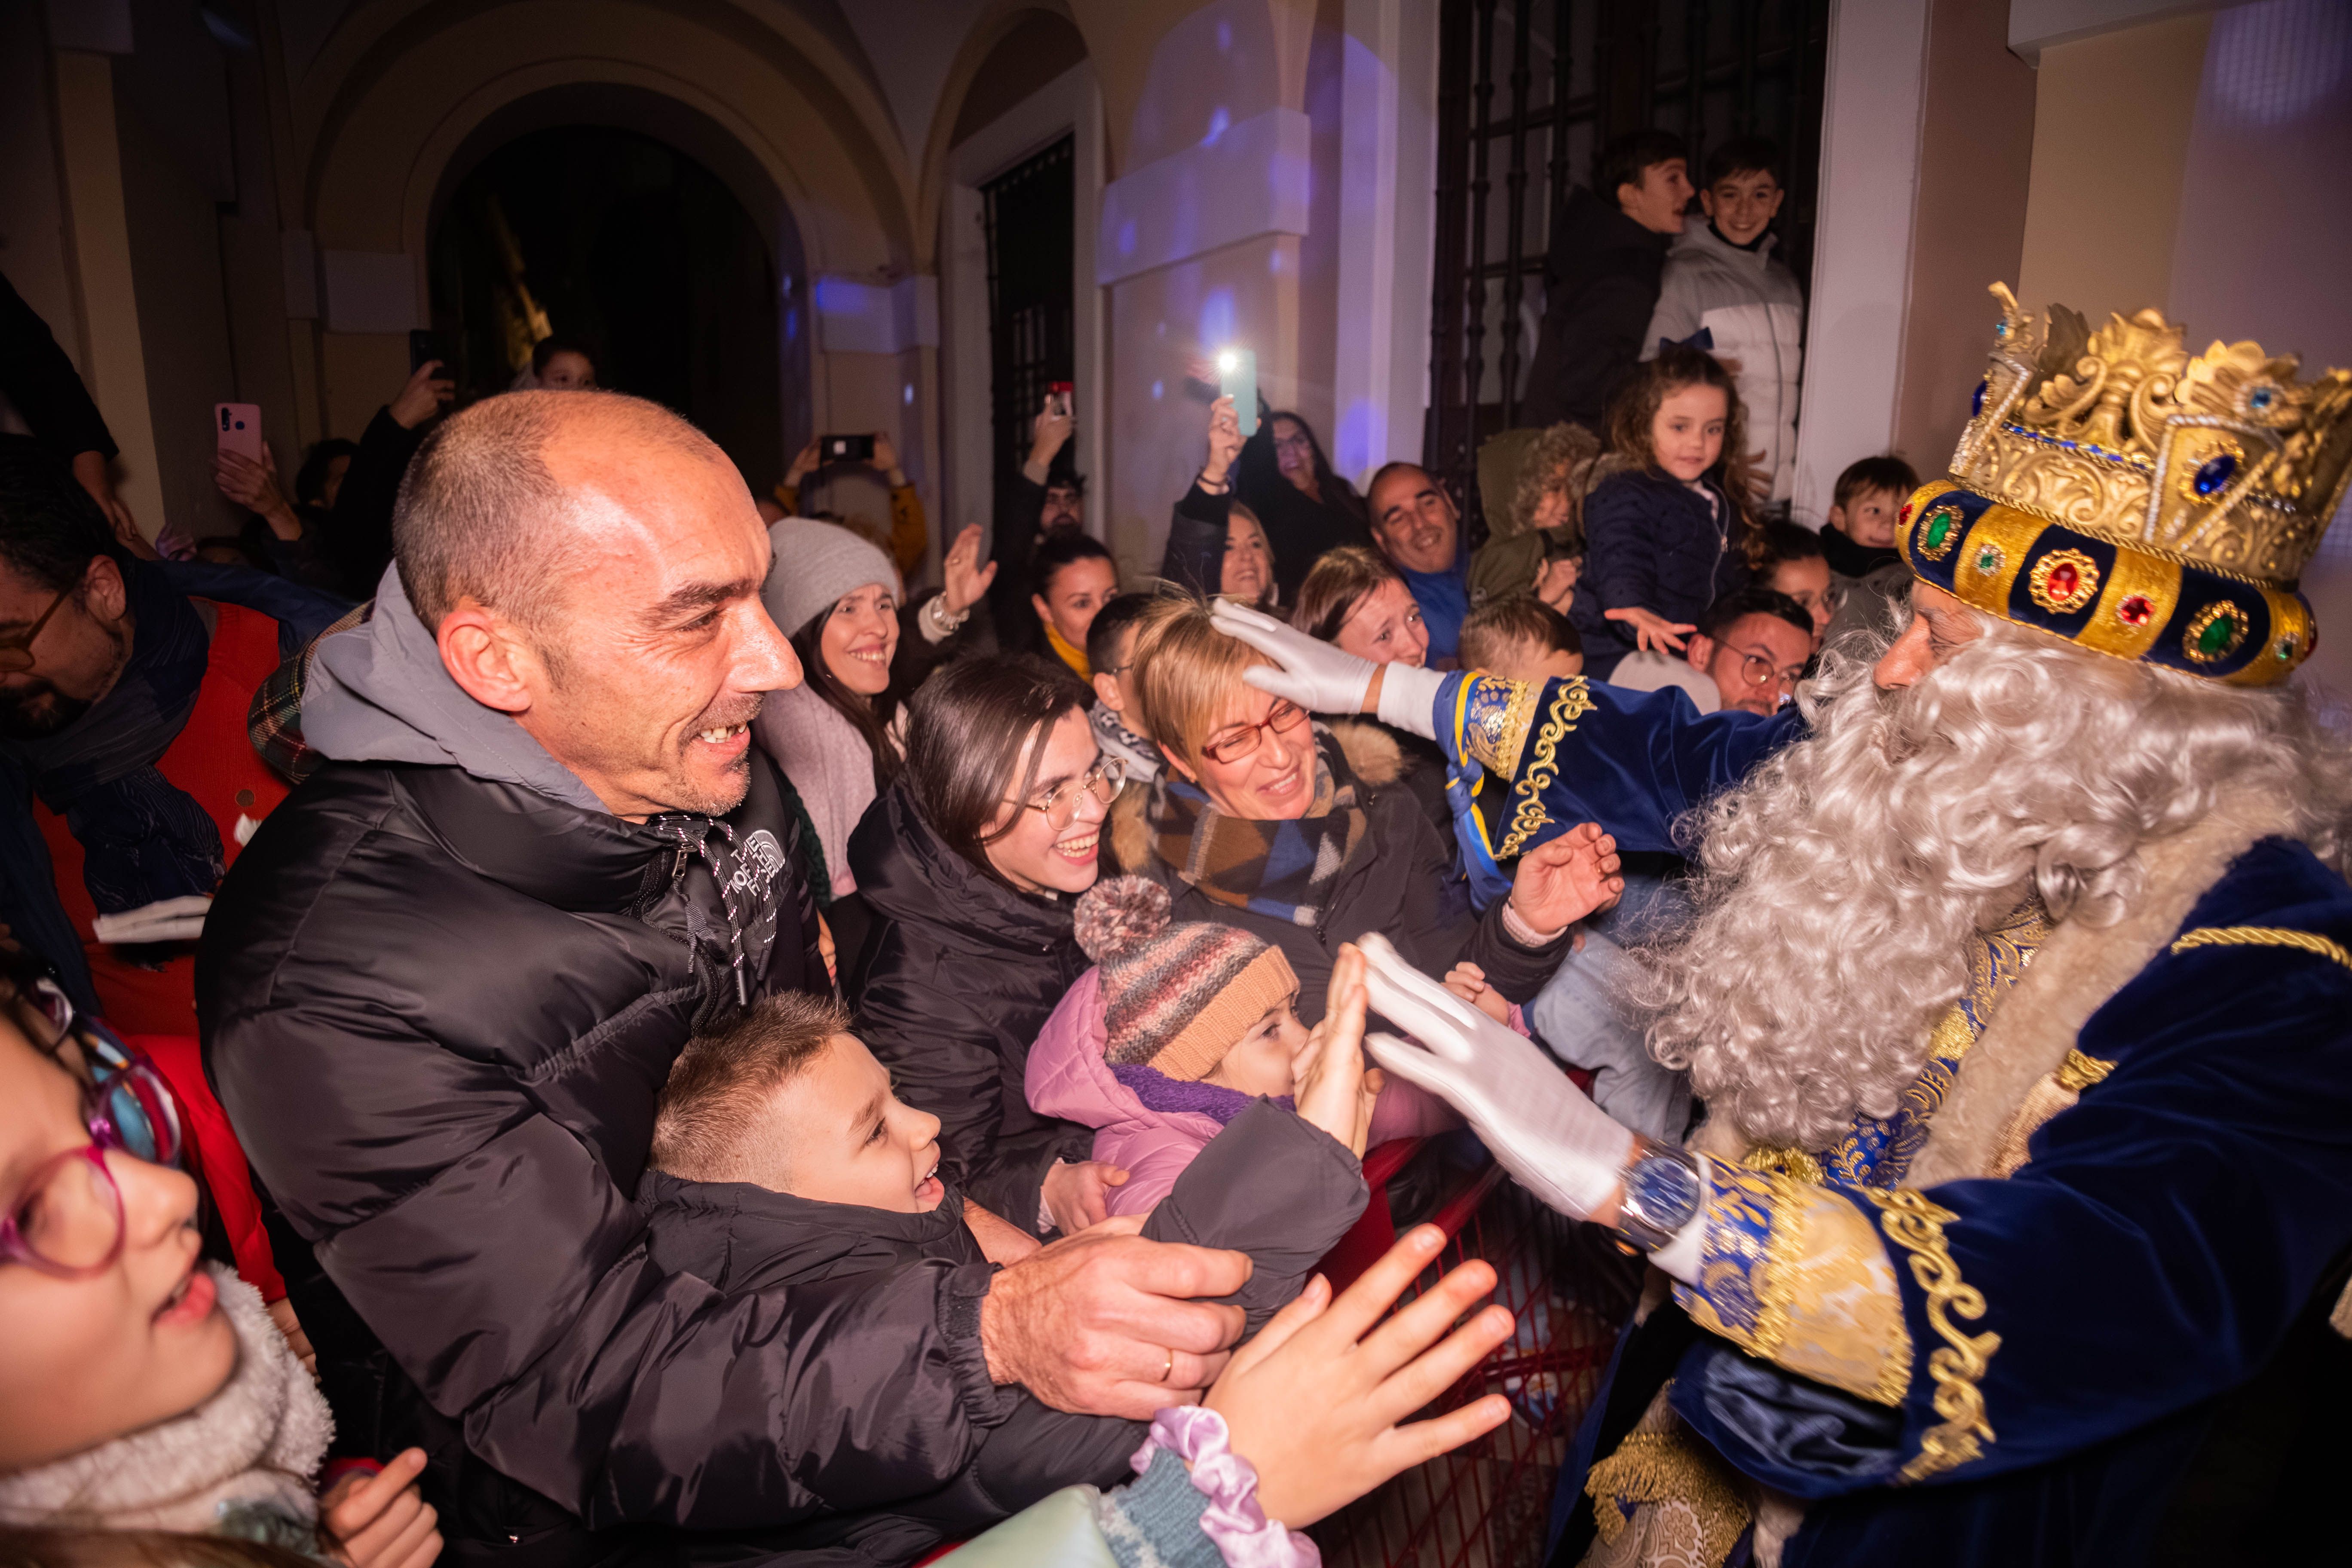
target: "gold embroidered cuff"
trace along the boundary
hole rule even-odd
[[[1909,1387],[1912,1349],[1891,1259],[1869,1215],[1838,1189],[1807,1185],[1775,1173],[1749,1171],[1710,1161],[1710,1195],[1699,1282],[1676,1288],[1676,1297],[1696,1323],[1788,1370],[1884,1405],[1899,1405]]]
[[[1903,1468],[1899,1479],[1907,1482],[1921,1480],[1976,1458],[1996,1436],[1986,1418],[1986,1402],[1979,1385],[2001,1342],[1999,1333],[1968,1334],[1952,1319],[1974,1321],[1983,1317],[1988,1306],[1982,1291],[1965,1283],[1952,1258],[1943,1227],[1958,1217],[1909,1188],[1864,1190],[1864,1194],[1882,1210],[1881,1223],[1887,1236],[1908,1251],[1912,1274],[1924,1293],[1928,1323],[1945,1342],[1928,1355],[1928,1371],[1936,1385],[1931,1407],[1943,1421],[1922,1433],[1920,1452]]]

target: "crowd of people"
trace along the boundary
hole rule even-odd
[[[1309,1563],[1307,1525],[1514,1415],[1500,1395],[1425,1412],[1514,1330],[1483,1260],[1427,1279],[1444,1237],[1416,1226],[1341,1292],[1318,1270],[1368,1213],[1367,1149],[1406,1138],[1484,1159],[1652,1267],[1562,1477],[1548,1552],[1559,1564],[2070,1561],[2147,1539],[2210,1432],[2305,1419],[2295,1368],[2339,1375],[2352,1257],[2352,750],[2285,681],[2314,636],[2284,561],[2352,468],[2351,379],[2247,369],[2013,305],[1948,479],[1857,454],[1818,531],[1790,520],[1800,295],[1769,251],[1781,191],[1769,143],[1717,148],[1696,195],[1680,143],[1649,132],[1611,148],[1549,292],[1533,425],[1488,438],[1470,499],[1409,461],[1349,483],[1300,414],[1214,399],[1153,576],[1134,582],[1092,532],[1066,399],[1048,398],[988,527],[940,542],[886,434],[856,458],[808,446],[766,497],[685,419],[599,384],[581,346],[549,339],[514,390],[464,405],[427,362],[357,440],[313,447],[286,497],[271,458],[220,457],[218,486],[253,521],[161,559],[103,482],[110,443],[19,321],[0,323],[49,379],[5,378],[34,434],[0,437],[0,766],[14,795],[0,858],[0,1548],[12,1561],[426,1568],[436,1560],[912,1563],[955,1542],[972,1563]],[[843,463],[885,480],[890,521],[871,535],[806,502]],[[2286,540],[2273,555],[2211,556],[2209,506]],[[2269,1480],[2187,1495],[2225,1523],[2267,1514]],[[2243,475],[2228,421],[2294,434],[2275,467]],[[2106,366],[2133,386],[2168,352],[2165,392],[2086,416]],[[2104,500],[2053,512],[2095,461]]]

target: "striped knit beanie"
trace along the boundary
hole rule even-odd
[[[1108,1061],[1118,1066],[1144,1065],[1174,1080],[1196,1081],[1206,1077],[1258,1019],[1297,992],[1296,975],[1281,950],[1236,927],[1206,922],[1171,923],[1171,903],[1167,890],[1147,879],[1127,876],[1104,881],[1078,900],[1075,912],[1076,935],[1083,950],[1097,962],[1105,1008]]]

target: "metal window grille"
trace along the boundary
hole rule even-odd
[[[1052,382],[1074,380],[1074,309],[1075,139],[1066,137],[982,185],[990,304],[991,374],[995,479],[999,492],[1026,458],[1032,425]]]
[[[1423,461],[1452,485],[1474,530],[1481,523],[1474,460],[1481,440],[1517,423],[1542,314],[1549,234],[1573,184],[1593,183],[1601,149],[1622,133],[1650,127],[1677,132],[1690,147],[1695,184],[1707,149],[1735,135],[1765,134],[1780,144],[1789,194],[1778,223],[1780,258],[1808,285],[1818,183],[1820,126],[1829,0],[1442,0],[1431,400]]]

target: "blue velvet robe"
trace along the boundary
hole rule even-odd
[[[1909,1107],[1776,1173],[1712,1165],[1706,1260],[1697,1283],[1625,1337],[1562,1479],[1560,1563],[1577,1562],[1593,1529],[1586,1471],[1612,1455],[1668,1376],[1675,1413],[1731,1468],[1810,1505],[1783,1565],[2137,1562],[2222,1395],[2250,1382],[2342,1284],[2352,1241],[2352,888],[2297,842],[2259,840],[2196,903],[2171,944],[2091,1016],[2075,1038],[2092,1081],[2028,1141],[2029,1163],[2007,1179],[1948,1181],[1922,1193],[1902,1185],[1903,1171],[1971,1040],[2036,940],[2031,921],[1989,937],[1970,994],[1939,1034]],[[1440,702],[1440,742],[1480,768],[1486,846],[1503,858],[1584,819],[1598,821],[1629,848],[1672,847],[1671,820],[1800,731],[1795,716],[1693,715],[1677,693],[1634,698],[1568,679],[1531,689],[1476,675],[1450,684]]]

